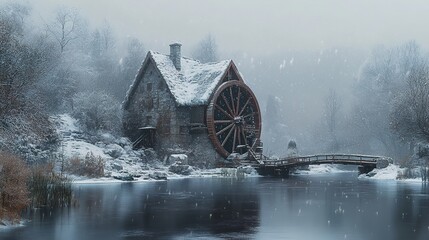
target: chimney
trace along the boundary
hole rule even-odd
[[[174,65],[177,70],[181,70],[181,44],[179,43],[174,43],[169,45],[170,47],[170,58],[172,61]]]

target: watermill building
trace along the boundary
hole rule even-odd
[[[123,103],[123,122],[124,132],[133,142],[135,148],[143,147],[152,148],[162,157],[175,153],[187,153],[191,165],[215,166],[234,152],[246,155],[247,150],[246,146],[252,146],[259,140],[261,132],[261,116],[258,102],[253,92],[246,84],[232,60],[227,60],[210,63],[202,63],[196,60],[181,56],[181,44],[175,43],[170,45],[170,54],[166,55],[153,51],[149,51],[130,88]]]

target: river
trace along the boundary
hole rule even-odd
[[[360,180],[354,172],[320,175],[301,175],[291,176],[287,179],[255,177],[241,179],[219,178],[199,178],[137,183],[93,184],[75,184],[74,191],[77,202],[74,207],[58,209],[35,209],[25,215],[30,220],[25,226],[0,231],[0,240],[36,240],[63,239],[67,240],[106,239],[187,239],[191,238],[208,239],[370,239],[402,240],[407,239],[429,240],[429,186],[418,183],[407,183],[391,181]]]

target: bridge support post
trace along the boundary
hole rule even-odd
[[[256,169],[258,173],[259,174],[263,176],[282,177],[288,177],[290,172],[289,168],[285,167],[281,167],[265,166],[261,166]]]
[[[359,174],[366,174],[370,172],[375,169],[376,166],[370,165],[360,165],[362,166],[358,166]]]

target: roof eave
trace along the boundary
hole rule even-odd
[[[131,98],[135,91],[138,85],[139,80],[140,81],[145,68],[146,68],[148,64],[150,59],[152,58],[151,55],[151,51],[149,51],[146,55],[146,56],[139,69],[134,79],[127,92],[124,100],[122,104],[122,107],[124,110],[128,108]]]

